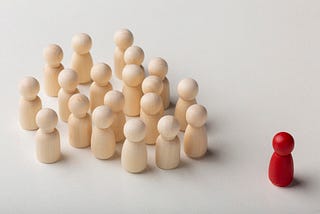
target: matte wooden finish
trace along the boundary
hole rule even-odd
[[[132,33],[127,29],[119,29],[114,35],[114,41],[116,45],[116,47],[114,53],[114,71],[118,79],[122,80],[122,71],[125,65],[124,56],[126,49],[132,45],[134,40]]]
[[[87,113],[89,109],[89,101],[87,97],[85,95],[81,94],[76,94],[71,97],[69,101],[68,106],[71,112],[71,113],[68,120],[69,136],[69,142],[73,147],[80,148],[88,147],[90,145],[92,130],[92,124],[90,115]]]
[[[128,48],[127,48],[124,54],[124,60],[126,65],[130,64],[141,65],[142,65],[144,58],[144,52],[141,47],[136,46],[132,46]]]
[[[198,86],[197,82],[193,79],[189,78],[187,78],[180,81],[177,88],[179,98],[176,104],[175,112],[175,116],[178,120],[180,125],[180,129],[181,131],[185,131],[187,125],[186,116],[186,112],[188,108],[192,105],[197,103],[196,100],[196,96],[198,92]]]
[[[122,73],[123,87],[122,91],[125,99],[124,111],[125,115],[130,116],[139,116],[140,112],[140,100],[143,94],[141,87],[141,84],[144,78],[144,73],[140,66],[134,64],[130,64],[125,66]]]
[[[184,136],[184,150],[187,156],[191,157],[192,158],[199,158],[205,155],[207,150],[207,132],[205,124],[207,119],[207,111],[204,106],[197,104],[193,104],[195,105],[190,106],[187,111],[186,113],[186,117],[188,124]]]
[[[93,111],[96,107],[104,104],[104,97],[107,92],[111,90],[112,90],[112,86],[110,82],[109,81],[111,78],[112,73],[111,69],[108,64],[102,63],[97,63],[92,67],[91,72],[91,77],[94,82],[91,85],[89,90],[90,98],[90,109],[92,113]]]
[[[69,99],[70,99],[72,95],[79,93],[79,90],[77,89],[78,81],[78,77],[77,72],[71,69],[65,69],[60,72],[58,79],[58,81],[61,87],[58,94],[58,109],[59,117],[60,117],[62,121],[67,122],[69,117],[71,113],[68,106]]]
[[[114,133],[111,127],[112,124],[114,119],[114,116],[111,109],[107,106],[105,105],[101,105],[103,106],[98,106],[93,112],[92,117],[93,127],[91,139],[91,149],[95,157],[99,159],[107,159],[111,157],[112,157],[115,152],[116,142]]]
[[[161,96],[163,88],[163,83],[160,77],[154,75],[150,75],[143,80],[142,85],[142,90],[144,94],[149,93],[155,93],[161,97],[161,102],[163,103],[162,97]],[[162,116],[164,113],[164,105],[163,105],[159,113]]]
[[[57,123],[58,119],[56,112],[52,109],[44,108],[39,111],[36,117],[36,121],[40,129],[36,133],[35,139],[36,141],[36,156],[39,162],[46,163],[53,163],[59,160],[61,155],[60,146],[60,137],[59,133],[55,127]]]
[[[24,77],[20,82],[19,87],[19,91],[21,95],[20,101],[19,104],[19,122],[22,128],[26,130],[34,130],[38,129],[38,125],[36,123],[36,116],[38,112],[42,107],[42,103],[40,99],[37,95],[40,89],[40,86],[38,80],[37,80],[33,77]]]
[[[141,119],[130,119],[125,125],[124,129],[124,133],[127,139],[125,141],[122,148],[121,159],[121,163],[123,168],[132,173],[137,173],[141,172],[146,168],[147,164],[147,151],[144,139],[146,131],[146,127]]]
[[[120,91],[114,90],[107,92],[104,98],[104,104],[110,107],[114,114],[114,119],[111,127],[114,132],[115,136],[116,142],[123,142],[125,138],[123,131],[124,125],[126,121],[125,115],[123,111],[124,105],[124,98],[123,94]]]
[[[161,93],[161,97],[163,101],[164,107],[164,109],[167,109],[169,107],[170,103],[170,87],[169,82],[166,76],[168,71],[168,66],[167,62],[163,59],[159,57],[156,57],[151,60],[150,61],[148,65],[148,70],[150,75],[154,75],[159,77],[162,79],[163,83],[163,89]]]
[[[160,134],[157,139],[156,143],[155,154],[156,164],[159,168],[166,169],[171,169],[175,168],[179,165],[180,161],[180,141],[177,135],[178,135],[179,129],[179,124],[175,117],[170,115],[169,115],[162,117],[159,121],[157,127]]]
[[[154,145],[159,134],[158,130],[157,129],[158,122],[162,116],[163,114],[163,104],[160,96],[154,93],[146,93],[141,99],[141,111],[140,116],[146,126],[146,133],[145,140],[146,144],[149,144]]]
[[[71,65],[70,67],[78,73],[79,82],[80,84],[87,83],[91,81],[90,74],[91,69],[93,65],[93,61],[90,52],[89,52],[92,46],[92,41],[90,36],[84,33],[79,33],[81,34],[76,34],[72,39],[72,47],[74,51],[71,61]]]
[[[60,46],[59,46],[55,44],[51,44],[44,49],[43,54],[46,64],[44,68],[44,89],[45,93],[49,96],[57,97],[60,86],[58,82],[58,76],[60,72],[64,69],[64,67],[61,63],[61,62],[63,58],[63,52]]]

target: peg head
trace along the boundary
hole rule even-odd
[[[95,126],[99,128],[104,129],[108,128],[112,125],[114,117],[112,110],[107,106],[106,105],[102,105],[97,107],[96,107],[92,114],[92,121]]]
[[[25,99],[30,101],[36,99],[37,95],[38,95],[40,88],[40,86],[38,80],[33,77],[29,76],[27,76],[22,79],[19,84],[19,91],[22,97]]]
[[[159,95],[160,95],[163,89],[163,83],[160,77],[153,75],[152,75],[145,78],[142,83],[142,90],[144,94],[149,93],[155,93]]]
[[[131,31],[127,29],[121,29],[117,31],[116,31],[114,35],[114,41],[117,47],[124,51],[125,50],[132,45],[134,40],[133,35]]]
[[[74,35],[72,39],[72,47],[75,52],[79,54],[84,54],[89,53],[90,50],[92,46],[92,41],[91,37],[87,34],[83,33],[79,33],[79,34]]]
[[[69,109],[73,115],[74,114],[77,117],[79,118],[84,117],[87,113],[89,109],[90,106],[88,98],[84,95],[79,93],[77,94],[72,95],[70,99],[69,100],[68,105]]]
[[[59,74],[58,79],[59,85],[66,91],[71,93],[75,91],[77,87],[78,83],[78,76],[77,72],[72,69],[63,69]]]
[[[194,79],[190,78],[186,78],[182,80],[181,80],[178,85],[177,90],[179,97],[180,97],[185,100],[191,100],[195,99],[198,93],[198,89],[199,90],[197,82]]]
[[[92,80],[98,84],[100,86],[106,86],[109,82],[110,78],[111,80],[112,72],[110,66],[104,63],[98,63],[94,65],[91,70],[91,76]]]
[[[163,80],[165,78],[168,71],[168,66],[167,62],[163,59],[159,57],[158,57],[151,59],[148,65],[148,70],[150,75],[155,75],[159,77]]]
[[[143,95],[140,101],[140,104],[143,111],[147,114],[152,115],[156,114],[160,111],[163,106],[162,100],[160,96],[154,93],[148,93],[144,95]]]
[[[122,111],[124,107],[125,101],[123,93],[119,91],[115,90],[110,90],[112,91],[107,92],[105,96],[104,97],[104,104],[110,107],[112,111],[117,112]]]
[[[142,68],[138,65],[133,64],[129,64],[124,67],[122,74],[122,79],[125,84],[132,87],[135,87],[142,83],[143,80],[145,76],[144,77],[144,72]]]
[[[36,118],[36,122],[39,128],[43,131],[47,133],[53,132],[56,126],[58,121],[58,117],[55,111],[49,108],[43,108],[37,113]]]
[[[55,44],[49,44],[43,51],[43,56],[48,65],[52,67],[58,67],[60,64],[63,58],[63,51],[61,47],[59,45]]]
[[[146,132],[146,127],[144,122],[139,118],[133,118],[135,119],[131,119],[126,122],[124,128],[124,134],[128,141],[136,142],[140,142],[141,141],[145,138]]]
[[[124,54],[124,60],[126,64],[132,64],[141,65],[144,59],[144,52],[140,47],[136,46],[132,46],[128,48],[127,48]]]
[[[205,107],[201,105],[197,104],[192,104],[187,110],[186,115],[186,119],[189,125],[196,127],[200,127],[204,125],[206,123],[207,117],[207,111]]]
[[[285,132],[279,132],[274,136],[272,144],[274,149],[276,153],[282,156],[288,155],[293,151],[294,147],[294,139],[289,133]]]
[[[168,140],[172,140],[173,139],[178,135],[180,128],[178,120],[173,116],[171,115],[165,115],[167,116],[163,116],[159,121],[157,127],[159,132],[162,137]]]

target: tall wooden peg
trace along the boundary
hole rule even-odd
[[[188,125],[185,131],[184,138],[184,150],[186,154],[186,155],[192,158],[199,158],[205,155],[207,150],[207,132],[205,124],[207,119],[207,111],[205,107],[201,105],[197,104],[193,104],[195,105],[190,106],[187,111],[186,114],[186,119],[188,123]]]
[[[71,69],[65,69],[60,72],[58,79],[58,81],[61,87],[58,94],[58,109],[59,117],[60,117],[62,121],[67,122],[69,117],[71,113],[68,106],[69,99],[70,99],[72,95],[73,95],[80,92],[79,91],[77,87],[78,83],[78,73]]]
[[[35,137],[36,141],[36,156],[39,162],[46,163],[53,163],[59,160],[61,151],[60,150],[60,136],[58,131],[56,127],[58,120],[57,113],[53,110],[48,108],[44,108],[39,111],[36,117],[36,121],[39,127]]]
[[[146,146],[144,140],[146,132],[146,127],[144,123],[141,119],[131,119],[126,122],[124,129],[124,135],[127,137],[123,145],[121,156],[121,163],[123,168],[132,173],[137,173],[141,172],[146,168],[147,164],[147,151]]]
[[[111,69],[108,64],[102,63],[97,63],[92,67],[91,72],[91,77],[93,81],[93,82],[90,87],[89,92],[90,90],[90,108],[92,113],[93,111],[96,107],[104,104],[104,97],[107,92],[111,90],[112,90],[112,86],[110,82],[108,81],[111,79],[112,73]]]
[[[130,30],[126,29],[119,29],[114,35],[114,41],[116,45],[116,47],[114,53],[114,71],[118,79],[122,80],[122,71],[125,65],[124,56],[126,49],[132,45],[134,40],[133,35]]]
[[[71,68],[77,72],[78,74],[79,79],[79,83],[82,84],[87,83],[91,81],[90,74],[91,69],[93,65],[93,61],[90,52],[90,50],[92,46],[92,40],[91,38],[88,34],[82,33],[78,34],[76,34],[72,39],[72,47],[74,51],[71,61]]]
[[[21,95],[20,101],[19,104],[19,121],[22,128],[26,130],[34,130],[38,129],[38,125],[36,123],[36,116],[38,112],[42,107],[42,103],[39,97],[38,98],[38,93],[40,89],[40,86],[38,80],[33,77],[24,77],[20,82],[19,87],[19,91]]]
[[[179,165],[180,161],[180,141],[178,135],[177,137],[179,130],[179,124],[175,117],[170,115],[166,115],[160,119],[157,127],[160,134],[156,142],[156,164],[159,168],[164,169],[171,169],[175,168]]]
[[[64,69],[64,67],[61,63],[61,62],[63,58],[63,51],[60,46],[59,46],[55,44],[51,44],[45,48],[43,52],[43,55],[46,62],[46,64],[44,68],[44,89],[45,93],[49,96],[57,97],[60,86],[58,82],[58,76],[60,72],[60,71]]]
[[[91,141],[91,149],[94,155],[97,159],[107,159],[111,157],[112,157],[115,152],[115,148],[116,144],[115,137],[114,133],[111,127],[114,117],[112,111],[109,107],[105,105],[101,105],[96,108],[95,109],[92,114],[92,118],[93,126]]]
[[[125,137],[123,131],[124,125],[126,121],[125,115],[123,111],[124,105],[124,98],[123,94],[120,91],[114,90],[107,92],[104,98],[104,104],[108,106],[112,110],[114,115],[114,119],[111,127],[114,132],[116,141],[117,143],[122,142],[124,141]]]
[[[198,93],[198,85],[197,83],[194,79],[188,78],[181,80],[178,85],[177,90],[179,97],[179,98],[176,104],[175,112],[175,116],[178,120],[180,125],[180,130],[183,131],[185,130],[187,125],[186,116],[186,112],[188,108],[192,105],[196,103],[196,96]]]
[[[92,127],[91,116],[87,113],[89,109],[89,101],[87,97],[85,95],[81,94],[73,94],[68,103],[68,106],[71,112],[71,116],[70,114],[68,121],[69,135],[69,143],[74,147],[78,148],[82,148],[90,146],[91,137],[92,131]]]

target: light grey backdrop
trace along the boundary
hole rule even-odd
[[[87,1],[9,1],[0,1],[0,36],[1,94],[0,205],[0,213],[187,213],[320,213],[320,159],[319,155],[320,143],[320,83],[320,41],[320,1],[292,0],[257,1],[253,0],[197,1]],[[167,60],[170,67],[168,75],[171,84],[172,102],[177,100],[176,88],[178,81],[185,77],[196,78],[200,87],[198,102],[206,106],[209,113],[208,126],[209,154],[203,160],[191,160],[182,155],[182,165],[176,170],[164,171],[157,168],[154,163],[154,147],[148,147],[149,157],[149,168],[145,173],[137,175],[130,174],[121,169],[119,156],[107,161],[96,160],[88,149],[74,149],[67,143],[67,125],[59,121],[58,128],[61,135],[63,158],[58,164],[44,165],[37,162],[34,153],[34,132],[22,131],[17,122],[17,109],[19,97],[17,85],[22,76],[33,75],[41,80],[43,67],[42,50],[48,43],[59,43],[65,52],[63,63],[68,68],[72,52],[69,41],[76,32],[86,32],[93,37],[92,54],[95,62],[105,62],[113,66],[113,33],[122,26],[131,29],[135,37],[135,43],[144,49],[146,55],[144,66],[153,56],[161,56]],[[282,130],[291,132],[295,137],[296,145],[293,155],[295,163],[295,182],[291,188],[278,188],[270,184],[267,175],[269,159],[272,154],[271,140],[275,133]],[[41,94],[44,106],[57,109],[57,100]],[[116,89],[120,89],[119,81],[112,80]],[[81,87],[82,92],[87,93],[87,87]]]

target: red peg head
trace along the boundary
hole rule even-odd
[[[277,154],[283,156],[288,155],[293,151],[294,145],[294,140],[292,136],[289,133],[285,132],[279,132],[274,136],[272,144],[274,149]]]

